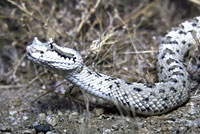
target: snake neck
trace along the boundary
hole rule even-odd
[[[64,73],[63,76],[69,81],[77,86],[94,95],[104,99],[109,100],[113,98],[110,98],[109,92],[102,91],[105,90],[105,85],[112,85],[113,83],[112,79],[113,80],[121,80],[117,78],[113,78],[104,74],[103,74],[96,72],[93,71],[86,66],[85,65],[80,69],[78,69],[79,71],[76,70],[76,71],[68,73]]]

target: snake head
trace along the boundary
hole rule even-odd
[[[46,42],[44,43],[39,41],[37,37],[36,36],[33,40],[31,45],[27,46],[26,51],[27,49],[27,55],[28,59],[36,63],[41,65],[46,66],[54,71],[68,71],[79,68],[83,66],[83,61],[81,55],[76,51],[70,48],[62,47],[59,46],[55,43],[54,43],[52,38],[51,38]]]

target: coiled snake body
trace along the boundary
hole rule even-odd
[[[191,89],[189,75],[184,64],[184,56],[190,49],[193,45],[197,44],[194,35],[194,33],[198,40],[200,37],[200,16],[193,19],[185,22],[181,24],[177,27],[171,30],[163,39],[158,51],[158,74],[160,82],[152,84],[142,83],[130,83],[125,81],[121,79],[111,77],[100,73],[94,72],[84,65],[82,58],[78,52],[72,49],[64,47],[61,47],[55,44],[52,39],[44,43],[41,42],[35,37],[31,45],[27,47],[27,52],[28,58],[32,61],[49,68],[50,69],[61,75],[74,84],[78,86],[91,94],[112,102],[119,104],[122,107],[129,110],[132,110],[139,114],[146,115],[157,115],[168,112],[174,108],[179,106],[188,100],[190,96]]]

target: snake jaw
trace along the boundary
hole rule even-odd
[[[26,50],[27,50],[27,58],[41,65],[46,66],[47,66],[54,69],[55,71],[58,70],[62,70],[66,71],[75,69],[78,67],[82,66],[82,58],[79,53],[74,50],[70,48],[64,48],[59,46],[55,43],[54,43],[52,38],[48,38],[50,39],[48,41],[43,43],[41,41],[40,42],[36,36],[33,40],[31,45],[27,46]],[[61,50],[62,48],[62,52]],[[64,50],[66,51],[63,51]],[[78,61],[80,62],[77,62]]]

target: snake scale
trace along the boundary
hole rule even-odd
[[[78,86],[89,93],[96,96],[106,100],[114,103],[125,109],[133,111],[137,114],[146,115],[159,115],[168,112],[184,103],[189,99],[191,91],[191,85],[189,73],[187,71],[185,63],[184,65],[185,56],[190,50],[192,46],[197,44],[194,35],[198,40],[200,37],[200,17],[196,17],[192,19],[182,23],[177,27],[173,28],[163,39],[159,47],[158,54],[158,72],[159,82],[151,84],[147,83],[133,83],[127,82],[121,79],[112,77],[101,73],[95,72],[89,69],[83,62],[81,55],[76,51],[70,48],[62,47],[56,45],[51,38],[47,42],[43,43],[41,42],[35,37],[31,45],[27,46],[27,53],[28,59],[40,65],[42,65],[62,76],[72,83]]]

